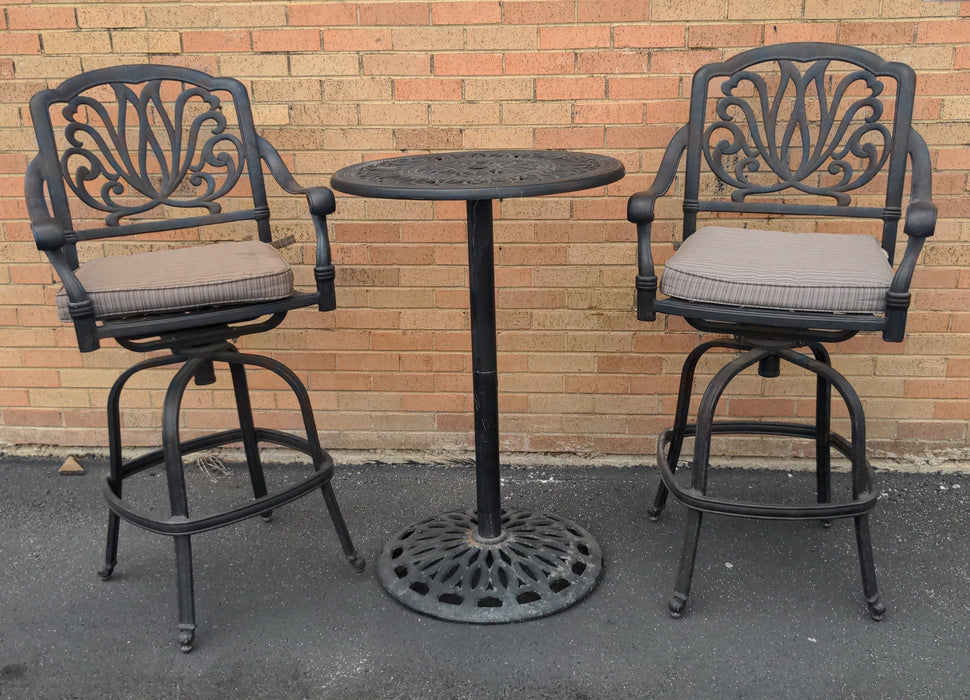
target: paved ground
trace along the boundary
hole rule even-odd
[[[553,617],[510,625],[482,626],[443,622],[415,614],[388,598],[376,580],[374,562],[387,535],[434,512],[473,505],[474,475],[470,466],[366,465],[341,468],[334,482],[359,548],[368,558],[368,569],[358,575],[344,562],[320,499],[310,496],[279,511],[272,522],[251,521],[194,538],[199,629],[195,651],[184,656],[175,645],[173,552],[167,539],[124,526],[117,575],[107,583],[97,578],[106,515],[98,488],[105,464],[82,460],[88,475],[63,478],[53,460],[0,459],[0,698],[970,698],[970,477],[963,475],[881,473],[878,481],[883,496],[872,518],[877,571],[889,612],[881,623],[866,616],[850,521],[836,522],[829,531],[807,523],[774,523],[710,517],[705,522],[691,602],[685,619],[672,620],[665,613],[685,514],[675,503],[656,524],[642,514],[654,480],[652,472],[638,468],[507,468],[502,490],[507,505],[556,512],[586,526],[603,547],[606,564],[600,584],[585,601]],[[809,475],[718,470],[718,482],[737,490],[754,477],[779,492]],[[243,467],[213,486],[199,473],[191,479],[212,496],[244,492]],[[287,478],[298,470],[294,465],[270,468],[270,478]]]

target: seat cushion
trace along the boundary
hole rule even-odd
[[[242,241],[210,244],[93,259],[81,265],[75,273],[92,300],[96,319],[107,319],[138,315],[171,313],[204,307],[233,305],[275,300],[288,297],[293,293],[293,275],[289,266],[272,245],[258,241]],[[56,296],[58,315],[64,321],[70,321],[67,294],[61,289]]]
[[[786,310],[855,313],[871,313],[884,311],[886,294],[894,274],[884,252],[874,238],[868,235],[842,235],[819,233],[796,233],[707,226],[690,235],[667,263],[661,280],[660,289],[666,295],[684,300],[738,306]]]

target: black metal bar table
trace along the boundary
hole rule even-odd
[[[378,577],[387,591],[406,606],[440,619],[482,623],[512,622],[549,615],[576,603],[594,588],[602,568],[601,548],[586,530],[556,515],[505,509],[501,507],[492,200],[579,191],[615,182],[624,176],[624,166],[614,158],[595,154],[564,151],[520,150],[489,150],[395,157],[345,167],[332,176],[332,189],[351,194],[382,198],[428,200],[466,200],[475,424],[477,509],[443,513],[397,532],[387,543],[378,561]]]

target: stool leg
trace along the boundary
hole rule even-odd
[[[189,653],[192,649],[196,627],[195,620],[193,567],[192,562],[191,539],[189,535],[179,535],[174,537],[176,560],[176,571],[178,598],[178,641],[182,652]]]
[[[691,509],[688,513],[687,526],[685,532],[677,575],[673,593],[668,602],[668,606],[671,617],[678,618],[682,617],[690,591],[698,544],[703,513],[697,510]]]
[[[359,555],[354,546],[348,529],[338,504],[330,482],[328,480],[321,488],[329,513],[346,558],[353,568],[358,572],[363,571],[366,565],[365,559]]]
[[[729,362],[713,377],[704,392],[698,408],[692,466],[692,489],[702,494],[706,493],[710,456],[710,449],[715,413],[719,399],[730,382],[746,368],[758,362],[769,353],[762,351],[752,350]],[[689,508],[687,523],[674,590],[668,604],[671,616],[677,618],[682,617],[690,591],[703,514],[700,510]],[[713,342],[698,347],[702,352],[718,345],[730,347],[738,346]]]
[[[243,355],[245,361],[276,373],[288,384],[298,400],[306,432],[314,469],[319,471],[324,461],[324,452],[320,444],[312,409],[307,390],[296,374],[282,363],[264,356]],[[333,524],[347,560],[355,570],[360,571],[365,568],[365,560],[358,553],[354,546],[331,485],[329,479],[321,488]]]
[[[117,379],[109,393],[107,404],[107,421],[109,441],[109,482],[112,492],[120,498],[122,494],[122,451],[119,404],[121,391],[127,379],[131,374],[126,372]],[[104,564],[98,573],[101,580],[109,580],[117,563],[117,558],[120,523],[120,518],[115,512],[109,511]]]
[[[816,391],[816,445],[815,449],[816,463],[816,489],[817,503],[830,503],[832,499],[831,468],[831,384],[820,374],[816,373],[817,384]],[[816,359],[823,364],[830,365],[829,354],[820,343],[811,343],[810,347]],[[821,521],[822,526],[827,528],[831,526],[831,520],[826,519]]]
[[[247,379],[244,365],[240,362],[229,361],[229,365],[232,379],[244,450],[249,471],[254,495],[257,499],[267,495],[267,489],[257,441]],[[272,511],[268,510],[260,514],[263,519],[268,521],[272,516]]]
[[[721,341],[712,341],[698,346],[686,357],[681,374],[674,423],[668,448],[667,462],[672,472],[676,471],[684,439],[689,416],[690,402],[696,368],[699,361],[705,352],[714,347],[723,346]],[[656,490],[652,506],[648,508],[647,513],[650,519],[656,521],[664,509],[669,492],[665,484],[660,480]]]
[[[162,430],[163,451],[172,518],[187,518],[189,514],[184,469],[179,438],[179,417],[181,400],[188,384],[199,368],[207,360],[192,358],[185,362],[170,383],[163,403]],[[174,535],[176,559],[176,574],[178,597],[178,642],[183,653],[191,651],[196,627],[195,620],[194,592],[192,558],[190,535]]]
[[[825,374],[829,384],[839,392],[847,408],[850,422],[851,440],[850,458],[852,477],[852,495],[855,500],[875,486],[870,481],[870,473],[866,458],[866,428],[864,411],[861,401],[849,381],[831,367],[830,363],[817,357],[822,365],[813,367],[809,361],[795,353],[788,352],[783,355],[791,361],[820,375]],[[854,516],[856,538],[864,591],[870,616],[875,620],[881,620],[885,613],[885,606],[878,591],[869,529],[868,512]]]
[[[877,586],[868,519],[868,513],[854,517],[855,529],[864,593],[871,618],[878,621],[883,619],[886,609]]]

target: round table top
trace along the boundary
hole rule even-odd
[[[486,200],[543,195],[583,190],[615,182],[625,176],[624,165],[613,157],[583,152],[551,150],[481,150],[401,156],[366,162],[343,168],[334,174],[331,181],[333,189],[349,194],[382,198],[432,200]]]

